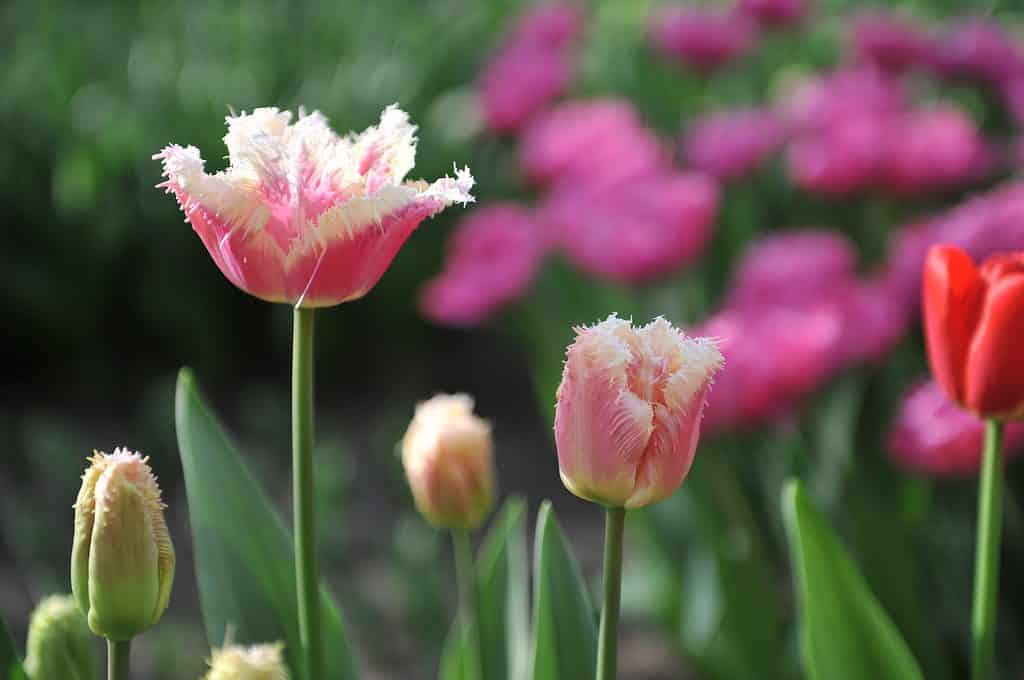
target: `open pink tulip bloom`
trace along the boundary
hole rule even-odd
[[[468,168],[432,183],[404,180],[414,164],[417,131],[404,112],[392,105],[382,113],[380,123],[357,135],[338,136],[321,113],[301,114],[293,124],[291,112],[266,107],[227,118],[228,169],[208,175],[198,148],[170,145],[153,157],[162,161],[165,180],[160,186],[173,193],[219,269],[237,287],[259,298],[308,308],[325,307],[360,298],[376,284],[410,234],[425,219],[455,202],[470,203],[473,180]]]
[[[562,381],[557,393],[555,432],[561,477],[567,488],[579,497],[613,507],[639,508],[670,496],[683,482],[694,459],[705,403],[714,374],[723,366],[723,359],[712,339],[688,337],[661,317],[639,329],[614,315],[592,327],[576,329],[577,338],[568,350]]]

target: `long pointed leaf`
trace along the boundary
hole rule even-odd
[[[200,397],[191,372],[184,368],[179,375],[176,397],[176,430],[185,479],[194,545],[199,592],[207,636],[211,645],[220,645],[230,626],[236,641],[244,643],[284,640],[288,662],[297,677],[304,677],[301,661],[291,534],[244,463],[231,440]],[[323,634],[326,644],[328,677],[346,680],[357,676],[340,612],[326,589],[322,593]]]
[[[814,508],[798,482],[792,480],[783,491],[782,503],[798,586],[800,605],[800,636],[805,669],[811,680],[923,680],[923,675],[903,638],[873,595],[856,566],[830,528]]]
[[[551,680],[586,679],[594,677],[596,670],[597,633],[595,612],[577,562],[567,545],[555,518],[550,502],[544,501],[538,515],[535,542],[534,603],[534,621],[533,680]]]

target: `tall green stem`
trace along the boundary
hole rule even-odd
[[[295,560],[300,636],[305,662],[307,680],[324,680],[323,645],[320,623],[319,584],[313,460],[314,436],[314,383],[313,364],[314,309],[294,308],[292,373],[293,506],[295,541]]]
[[[601,615],[599,634],[596,680],[615,680],[617,673],[617,651],[621,588],[623,543],[625,512],[625,508],[607,508],[603,570],[604,602]]]
[[[459,594],[459,612],[461,628],[465,637],[464,642],[464,677],[468,680],[483,680],[481,660],[481,647],[477,616],[478,607],[477,600],[477,589],[472,549],[469,531],[454,529],[452,533],[456,572]]]
[[[1002,453],[1003,425],[990,418],[986,423],[983,457],[979,489],[974,594],[972,624],[973,652],[972,680],[990,680],[992,675],[995,641],[996,613],[997,607],[1002,516],[1003,463]]]
[[[128,680],[130,675],[130,640],[116,641],[107,639],[108,657],[108,680]]]

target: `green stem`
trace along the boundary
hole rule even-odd
[[[1003,464],[1001,453],[1002,449],[1003,425],[992,418],[986,421],[985,438],[979,492],[973,612],[972,621],[973,656],[972,680],[989,680],[992,676],[998,591],[1002,512]]]
[[[623,543],[625,512],[625,508],[607,508],[604,553],[603,581],[604,587],[604,602],[601,615],[599,634],[596,680],[615,680],[617,673],[617,651],[621,588]]]
[[[475,570],[469,531],[453,529],[452,534],[459,598],[459,612],[461,627],[464,637],[464,677],[468,680],[482,680],[481,647],[476,613],[478,609]]]
[[[295,544],[295,560],[300,636],[305,662],[307,680],[324,680],[323,645],[320,625],[319,588],[313,459],[314,440],[313,363],[314,309],[295,308],[292,367],[292,436],[293,458],[293,501]]]
[[[128,680],[130,673],[129,669],[130,665],[130,640],[116,641],[107,639],[108,657],[108,680]]]

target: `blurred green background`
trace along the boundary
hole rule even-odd
[[[373,2],[45,2],[9,0],[0,7],[0,138],[0,257],[4,383],[0,398],[0,432],[5,448],[0,471],[0,611],[21,637],[30,606],[45,593],[67,590],[73,501],[86,454],[123,445],[148,452],[165,489],[173,535],[182,559],[169,615],[139,646],[141,678],[196,678],[208,651],[199,623],[182,484],[173,427],[173,380],[179,366],[191,365],[277,500],[287,502],[289,308],[253,300],[223,279],[171,198],[156,189],[161,169],[150,157],[169,142],[198,145],[212,169],[220,169],[225,114],[264,105],[320,109],[340,131],[372,125],[385,105],[398,101],[421,127],[415,176],[431,179],[450,171],[451,161],[472,166],[479,199],[528,196],[510,142],[481,135],[471,87],[508,20],[524,6],[511,0],[377,0]],[[432,678],[453,592],[446,547],[412,512],[394,449],[416,402],[439,390],[475,393],[479,412],[496,423],[501,487],[536,500],[552,496],[589,574],[597,566],[601,515],[561,489],[546,418],[535,398],[523,349],[500,323],[471,331],[440,330],[419,318],[413,292],[441,266],[445,235],[464,210],[455,208],[421,226],[369,297],[319,315],[318,325],[319,465],[325,557],[372,677]],[[836,61],[847,2],[823,0],[815,5],[812,31],[767,37],[758,51],[708,85],[652,56],[644,41],[652,3],[640,0],[594,0],[574,94],[618,94],[634,101],[654,129],[673,136],[685,118],[705,110],[765,100],[785,79]],[[721,231],[714,253],[728,262],[758,228],[827,221],[841,227],[863,219],[864,205],[792,200],[792,192],[768,172],[755,205],[741,189],[727,195],[724,213],[748,228]],[[637,659],[635,677],[678,677],[679,647],[641,622],[627,630],[625,657]],[[815,406],[816,437],[844,437],[843,397],[866,387],[840,383]],[[1005,123],[981,91],[952,85],[944,92],[998,131]],[[970,484],[948,495],[951,542],[970,535]],[[922,16],[941,17],[967,9],[954,0],[903,2]],[[919,339],[908,340],[901,377],[923,372]],[[975,9],[1017,22],[1013,0],[991,1]],[[897,390],[866,383],[887,395],[875,408],[893,405]],[[899,493],[913,518],[916,486]],[[746,444],[737,439],[720,447],[740,452]],[[945,547],[969,558],[969,545]],[[905,215],[931,206],[900,206]],[[641,601],[648,583],[632,591]]]

